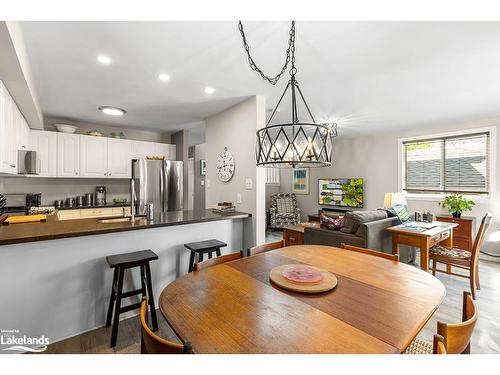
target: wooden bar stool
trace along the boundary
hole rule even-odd
[[[197,262],[203,261],[203,255],[207,253],[210,260],[215,252],[217,256],[221,256],[220,248],[228,246],[227,244],[221,241],[213,239],[203,241],[184,244],[184,246],[191,251],[188,272],[192,272],[194,267],[195,259],[195,254],[197,254]]]
[[[158,331],[158,326],[154,301],[151,274],[149,261],[158,259],[158,255],[149,249],[140,251],[109,256],[105,257],[111,269],[114,268],[111,296],[108,309],[106,323],[106,327],[110,327],[112,318],[114,312],[111,340],[111,347],[115,347],[118,333],[119,317],[121,313],[140,308],[141,304],[140,302],[121,307],[121,299],[140,294],[144,297],[148,298],[151,312],[153,331]],[[141,283],[141,288],[123,293],[123,283],[125,270],[130,269],[136,267],[140,267]]]

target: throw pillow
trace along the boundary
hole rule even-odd
[[[411,220],[411,217],[406,206],[398,204],[398,205],[393,206],[392,208],[402,223],[404,223]]]
[[[332,230],[340,230],[343,224],[343,216],[335,217],[331,217],[323,214],[320,216],[321,222],[321,227]]]

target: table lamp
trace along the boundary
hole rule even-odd
[[[384,200],[384,208],[388,209],[389,208],[393,207],[395,205],[399,204],[407,206],[407,202],[406,198],[404,194],[399,192],[388,192],[390,193],[385,193]]]

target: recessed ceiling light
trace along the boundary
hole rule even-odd
[[[120,108],[108,106],[101,106],[97,108],[102,112],[108,115],[117,116],[121,116],[125,114],[126,112],[125,110]]]
[[[213,94],[215,91],[216,90],[212,87],[205,87],[204,92],[207,94]]]
[[[111,58],[107,56],[103,55],[99,55],[97,58],[98,61],[103,64],[107,65],[111,63]]]
[[[158,79],[162,81],[169,81],[170,79],[170,75],[169,75],[165,73],[161,73],[160,75],[159,73]]]

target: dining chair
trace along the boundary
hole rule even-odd
[[[484,217],[482,218],[480,227],[474,241],[472,251],[469,251],[457,248],[438,245],[431,247],[429,251],[429,258],[432,263],[432,274],[435,275],[436,271],[441,272],[445,272],[455,276],[464,277],[469,279],[472,298],[476,299],[476,289],[480,289],[479,274],[479,254],[484,240],[484,236],[488,228],[492,221],[492,216],[490,213],[486,213]],[[452,266],[469,271],[467,275],[452,272],[447,269],[446,271],[438,269],[436,267],[438,263],[442,263],[451,269]]]
[[[145,296],[142,300],[140,310],[141,336],[141,354],[187,354],[192,353],[192,348],[190,343],[186,342],[184,345],[169,341],[158,336],[148,327],[148,300]]]
[[[284,246],[284,242],[283,240],[279,240],[274,242],[262,244],[248,249],[247,254],[247,256],[257,255],[258,254],[277,249],[285,247]]]
[[[200,262],[196,263],[193,270],[195,271],[199,271],[216,265],[225,263],[231,261],[243,258],[244,255],[242,250],[238,251],[240,252],[231,253],[226,255],[219,256]]]
[[[347,245],[343,243],[342,242],[341,247],[343,249],[357,252],[382,258],[394,261],[399,261],[399,257],[398,254],[393,254],[395,255],[385,253],[380,251],[365,248],[349,245]]]
[[[476,324],[478,316],[477,308],[471,293],[464,291],[463,296],[462,322],[453,324],[445,323],[437,321],[437,334],[434,335],[432,344],[417,338],[409,345],[404,354],[470,354],[470,340]]]

